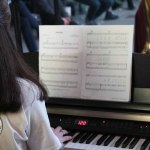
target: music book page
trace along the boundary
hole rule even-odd
[[[40,77],[47,87],[50,97],[76,98],[94,100],[115,101],[126,102],[130,101],[131,87],[131,75],[133,43],[133,33],[134,29],[133,25],[100,25],[98,26],[40,26],[39,70]]]

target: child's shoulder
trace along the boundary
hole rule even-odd
[[[20,86],[21,90],[21,99],[24,105],[29,105],[31,104],[36,100],[40,99],[40,92],[39,88],[36,84],[29,80],[21,78],[17,78],[17,80]]]

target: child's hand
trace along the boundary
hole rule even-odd
[[[67,130],[63,130],[62,127],[58,126],[59,127],[54,128],[56,129],[52,128],[52,129],[56,136],[57,136],[61,143],[71,140],[73,138],[71,136],[65,135],[69,132]]]

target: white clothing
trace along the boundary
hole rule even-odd
[[[60,141],[59,140],[53,132],[50,126],[50,125],[44,101],[40,101],[39,98],[40,93],[38,88],[35,84],[30,81],[19,78],[18,81],[21,88],[21,97],[23,104],[20,112],[14,113],[10,113],[2,114],[1,117],[2,127],[0,135],[0,150],[56,150],[60,149],[61,145]]]

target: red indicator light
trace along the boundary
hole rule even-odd
[[[75,120],[75,125],[82,126],[87,126],[88,125],[88,121],[86,120]]]
[[[79,120],[77,124],[81,126],[86,126],[87,125],[87,121]]]

